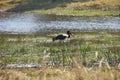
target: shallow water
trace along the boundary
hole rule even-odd
[[[119,30],[120,28],[120,17],[81,17],[65,16],[61,16],[49,15],[33,14],[24,14],[16,13],[18,14],[12,13],[14,14],[8,13],[4,14],[0,14],[0,32],[7,32],[24,33],[30,33],[39,31],[45,29],[72,29],[89,30],[101,30],[108,29],[108,30],[110,29],[115,30]]]

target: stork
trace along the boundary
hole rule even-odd
[[[72,34],[70,31],[67,31],[67,34],[62,34],[55,36],[57,37],[52,38],[53,42],[56,40],[65,40],[66,38],[70,38]]]

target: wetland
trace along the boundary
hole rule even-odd
[[[63,80],[61,79],[72,80],[88,80],[88,79],[92,80],[98,78],[102,80],[105,79],[119,80],[120,78],[120,72],[119,74],[120,66],[120,18],[118,17],[84,17],[66,16],[62,16],[33,14],[23,14],[19,13],[15,14],[11,14],[5,13],[7,14],[0,14],[0,70],[1,75],[0,79],[3,80],[17,80],[15,79],[24,80],[53,80],[58,79]],[[70,30],[74,35],[74,37],[69,38],[71,39],[66,39],[64,42],[60,41],[52,42],[52,37],[53,37],[59,34],[66,33],[67,30]],[[84,75],[88,75],[87,79]],[[73,73],[73,76],[69,76],[72,75]],[[107,76],[102,76],[105,75]]]

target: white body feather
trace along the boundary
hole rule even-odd
[[[70,36],[66,34],[62,34],[62,35],[67,37],[68,38]]]

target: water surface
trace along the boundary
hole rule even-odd
[[[29,33],[36,32],[41,30],[50,29],[70,29],[87,30],[103,30],[101,29],[119,30],[120,28],[120,17],[81,17],[65,16],[61,16],[49,15],[33,14],[11,14],[8,13],[4,14],[0,14],[0,32],[8,32],[25,33]]]

